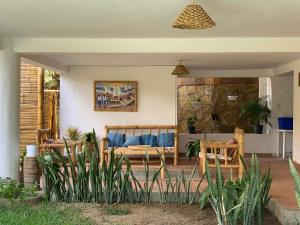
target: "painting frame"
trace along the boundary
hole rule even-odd
[[[94,104],[94,111],[99,112],[137,112],[138,88],[138,81],[127,81],[105,80],[95,80],[93,85],[93,89],[94,95],[93,94]]]

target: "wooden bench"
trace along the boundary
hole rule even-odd
[[[206,170],[206,161],[209,167],[216,167],[217,160],[219,160],[221,168],[234,169],[238,170],[239,177],[242,178],[244,166],[240,157],[244,157],[244,130],[237,128],[235,130],[234,139],[237,141],[234,143],[228,143],[228,141],[213,141],[201,140],[201,151],[199,155],[199,170],[200,174],[204,174]]]
[[[129,147],[118,147],[114,149],[115,155],[123,154],[127,156],[140,156],[144,157],[146,152],[147,152],[149,156],[158,156],[157,150],[162,154],[162,157],[165,157],[165,155],[172,154],[174,158],[174,165],[176,166],[178,162],[178,131],[177,126],[169,125],[131,125],[127,126],[105,126],[105,134],[101,141],[101,165],[104,159],[110,154],[111,149],[108,148],[108,133],[121,133],[127,136],[134,136],[150,134],[154,135],[158,135],[161,133],[174,133],[174,147],[160,147],[140,146],[140,150],[138,146],[133,149]]]

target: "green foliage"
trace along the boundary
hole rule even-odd
[[[84,143],[94,143],[95,138],[96,139],[93,132],[86,132],[88,133],[83,133],[83,135],[82,135]]]
[[[183,172],[173,181],[167,170],[168,180],[164,181],[160,180],[160,174],[163,166],[156,170],[152,176],[150,176],[149,157],[146,153],[146,158],[144,161],[144,181],[139,181],[135,176],[128,159],[125,155],[117,156],[114,155],[114,150],[112,150],[109,162],[104,161],[103,165],[100,167],[99,148],[96,138],[95,132],[93,132],[94,141],[94,149],[89,157],[89,166],[86,165],[87,159],[87,154],[81,153],[76,156],[76,162],[72,162],[68,146],[66,140],[65,142],[67,153],[66,157],[62,156],[60,152],[55,149],[51,152],[37,158],[44,174],[46,183],[45,193],[49,200],[55,201],[72,202],[88,202],[113,204],[114,203],[134,203],[143,202],[147,204],[151,202],[152,193],[156,184],[159,189],[159,193],[162,203],[174,202],[191,204],[195,201],[196,197],[199,193],[199,189],[202,178],[198,185],[195,193],[191,193],[191,179],[195,172],[195,167],[190,179],[186,179]],[[166,182],[167,189],[164,188],[163,182]],[[158,151],[159,156],[163,162],[162,157]]]
[[[36,195],[37,188],[35,187],[24,187],[23,184],[19,183],[18,181],[7,178],[4,179],[0,178],[0,198],[16,199],[23,199],[27,197],[31,197]]]
[[[187,126],[190,127],[194,126],[197,121],[197,120],[196,116],[192,116],[188,118],[187,122]]]
[[[60,87],[60,78],[59,74],[56,73],[52,71],[46,70],[44,70],[44,85],[45,89],[52,90],[58,90]]]
[[[130,214],[130,210],[124,207],[122,207],[118,205],[111,205],[113,206],[108,206],[104,208],[104,210],[105,214],[110,215],[126,215]]]
[[[198,156],[200,151],[200,145],[201,147],[200,139],[190,139],[190,141],[185,145],[186,151],[186,156],[191,160],[192,157],[194,156]]]
[[[294,179],[295,187],[295,195],[298,206],[300,209],[300,177],[291,159],[289,159],[289,165],[291,174]],[[295,223],[298,225],[300,224],[298,220],[297,219],[296,217],[295,219]]]
[[[264,122],[270,125],[271,127],[270,119],[271,115],[271,111],[268,106],[266,101],[262,98],[258,98],[258,99],[248,101],[241,106],[241,110],[240,114],[242,118],[246,118],[249,119],[252,125],[260,125],[261,122]]]
[[[260,225],[262,224],[265,209],[270,199],[269,193],[272,180],[269,170],[262,174],[261,173],[257,157],[253,154],[251,161],[249,170],[246,169],[245,175],[240,180],[234,181],[230,178],[226,181],[225,180],[222,173],[219,162],[217,162],[216,173],[216,182],[213,181],[211,172],[207,164],[206,176],[208,184],[208,188],[203,193],[200,200],[200,206],[204,207],[207,201],[209,201],[216,214],[218,223],[220,225],[237,225],[235,224],[251,225],[255,224]]]
[[[188,178],[185,176],[184,170],[182,170],[180,174],[179,172],[176,176],[174,181],[172,178],[168,170],[166,168],[166,173],[167,177],[165,180],[157,181],[157,184],[159,189],[160,199],[160,203],[164,204],[165,203],[189,204],[191,205],[194,204],[200,195],[200,186],[203,180],[204,176],[205,175],[202,176],[196,185],[195,190],[192,190],[192,182],[194,182],[192,178],[194,177],[196,169],[197,169],[197,164],[196,164],[193,170]]]
[[[79,128],[73,126],[69,126],[71,127],[68,127],[67,132],[67,136],[70,140],[75,141],[79,141],[81,138],[81,133],[79,129]]]
[[[0,224],[3,225],[55,225],[59,224],[68,225],[90,225],[94,224],[90,219],[82,217],[74,207],[70,207],[53,204],[40,204],[33,206],[28,205],[19,207],[10,206],[12,207],[0,207]]]

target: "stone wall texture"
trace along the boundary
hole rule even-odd
[[[187,121],[191,116],[196,116],[197,120],[195,125],[197,133],[232,133],[235,127],[243,128],[246,132],[251,133],[252,131],[252,127],[248,121],[240,118],[240,108],[242,104],[249,100],[257,98],[259,93],[259,80],[256,78],[202,78],[198,79],[190,78],[178,78],[177,87],[178,100],[177,109],[177,114],[179,129],[181,133],[188,133]],[[228,95],[235,95],[239,98],[235,101],[228,101]],[[217,113],[218,118],[215,122],[212,118],[212,113]]]

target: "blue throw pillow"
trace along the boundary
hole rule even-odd
[[[146,135],[142,135],[142,144],[145,145],[150,145],[152,147],[156,147],[158,145],[157,140],[157,136],[151,135],[152,134],[148,134]]]
[[[160,133],[158,137],[158,146],[161,147],[174,147],[174,133]]]
[[[128,137],[123,145],[123,147],[125,147],[137,145],[141,145],[141,136],[131,136],[133,137]]]
[[[125,140],[125,134],[113,133],[109,133],[108,136],[108,147],[120,147],[124,144]]]

